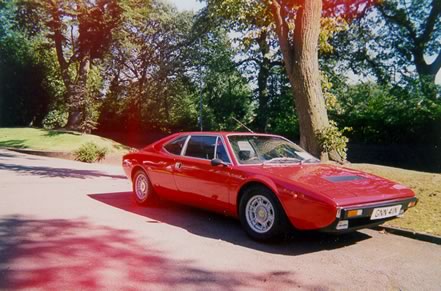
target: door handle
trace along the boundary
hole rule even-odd
[[[182,163],[180,162],[176,162],[175,167],[176,170],[180,170],[182,167]]]
[[[143,161],[143,164],[146,165],[159,166],[163,166],[167,164],[167,163],[162,161],[158,162],[147,161]]]

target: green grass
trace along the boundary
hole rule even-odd
[[[411,188],[415,193],[419,201],[418,205],[414,208],[409,209],[405,214],[403,218],[398,218],[385,223],[388,225],[416,231],[430,233],[430,234],[441,235],[441,174],[437,174],[414,171],[390,167],[368,164],[351,164],[349,167],[361,170],[398,182]]]
[[[88,142],[94,142],[97,146],[106,148],[109,154],[121,154],[127,152],[130,148],[114,141],[109,139],[94,135],[62,130],[49,130],[33,128],[0,128],[0,147],[4,147],[28,149],[54,151],[72,152],[78,149],[82,145]]]

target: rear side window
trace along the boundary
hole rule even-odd
[[[191,136],[191,137],[188,143],[185,155],[186,156],[198,158],[211,160],[214,158],[216,142],[217,137],[213,136]]]
[[[163,147],[169,152],[176,155],[180,155],[183,147],[187,138],[187,136],[182,136],[170,142]]]

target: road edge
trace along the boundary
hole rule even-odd
[[[383,230],[391,234],[396,235],[407,237],[413,239],[422,241],[436,244],[441,245],[441,236],[434,235],[426,233],[414,231],[396,227],[381,225],[379,226],[373,228],[373,229],[381,231]]]
[[[0,147],[2,149],[20,153],[25,154],[40,156],[54,158],[64,159],[69,160],[76,161],[74,154],[70,152],[58,151],[50,151],[40,150],[28,149],[16,148],[4,147]],[[107,154],[103,160],[93,163],[101,164],[116,165],[121,165],[122,158],[123,154]]]

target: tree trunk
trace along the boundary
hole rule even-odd
[[[321,87],[320,76],[318,61],[318,41],[320,30],[320,19],[321,15],[322,1],[316,0],[313,1],[305,0],[303,6],[298,10],[296,18],[296,24],[294,34],[294,53],[292,65],[292,70],[289,77],[292,88],[299,120],[300,130],[300,145],[309,151],[313,154],[322,157],[327,155],[322,152],[316,133],[329,125],[327,113]]]
[[[289,30],[286,7],[282,7],[279,1],[273,0],[271,3],[272,12],[276,25],[276,30],[284,59],[287,73],[292,87],[296,109],[298,114],[300,130],[300,145],[314,155],[324,160],[328,160],[328,153],[322,151],[317,135],[317,132],[330,125],[329,124],[324,98],[322,94],[318,61],[318,41],[320,29],[320,22],[322,6],[322,0],[316,0],[313,1],[307,0],[300,1],[295,20],[295,29],[293,34]]]
[[[81,56],[80,64],[79,73],[76,83],[69,86],[68,91],[69,116],[66,128],[73,130],[79,131],[83,130],[82,126],[84,121],[84,115],[86,102],[87,88],[87,84],[88,76],[90,69],[90,59],[89,55]]]
[[[434,60],[432,64],[427,64],[424,58],[424,44],[416,43],[416,48],[412,51],[413,53],[415,66],[421,83],[421,88],[424,94],[430,98],[436,99],[437,94],[437,90],[435,82],[437,73],[438,73],[439,67],[437,67],[437,62],[441,62],[441,57],[439,56]]]
[[[259,70],[257,82],[258,86],[258,104],[256,120],[256,127],[257,131],[262,132],[266,132],[267,124],[267,109],[269,101],[268,80],[270,75],[271,65],[271,60],[266,56],[270,51],[269,46],[267,42],[267,33],[263,30],[260,36],[257,41],[259,46],[260,52],[262,56],[262,60],[259,65]]]

